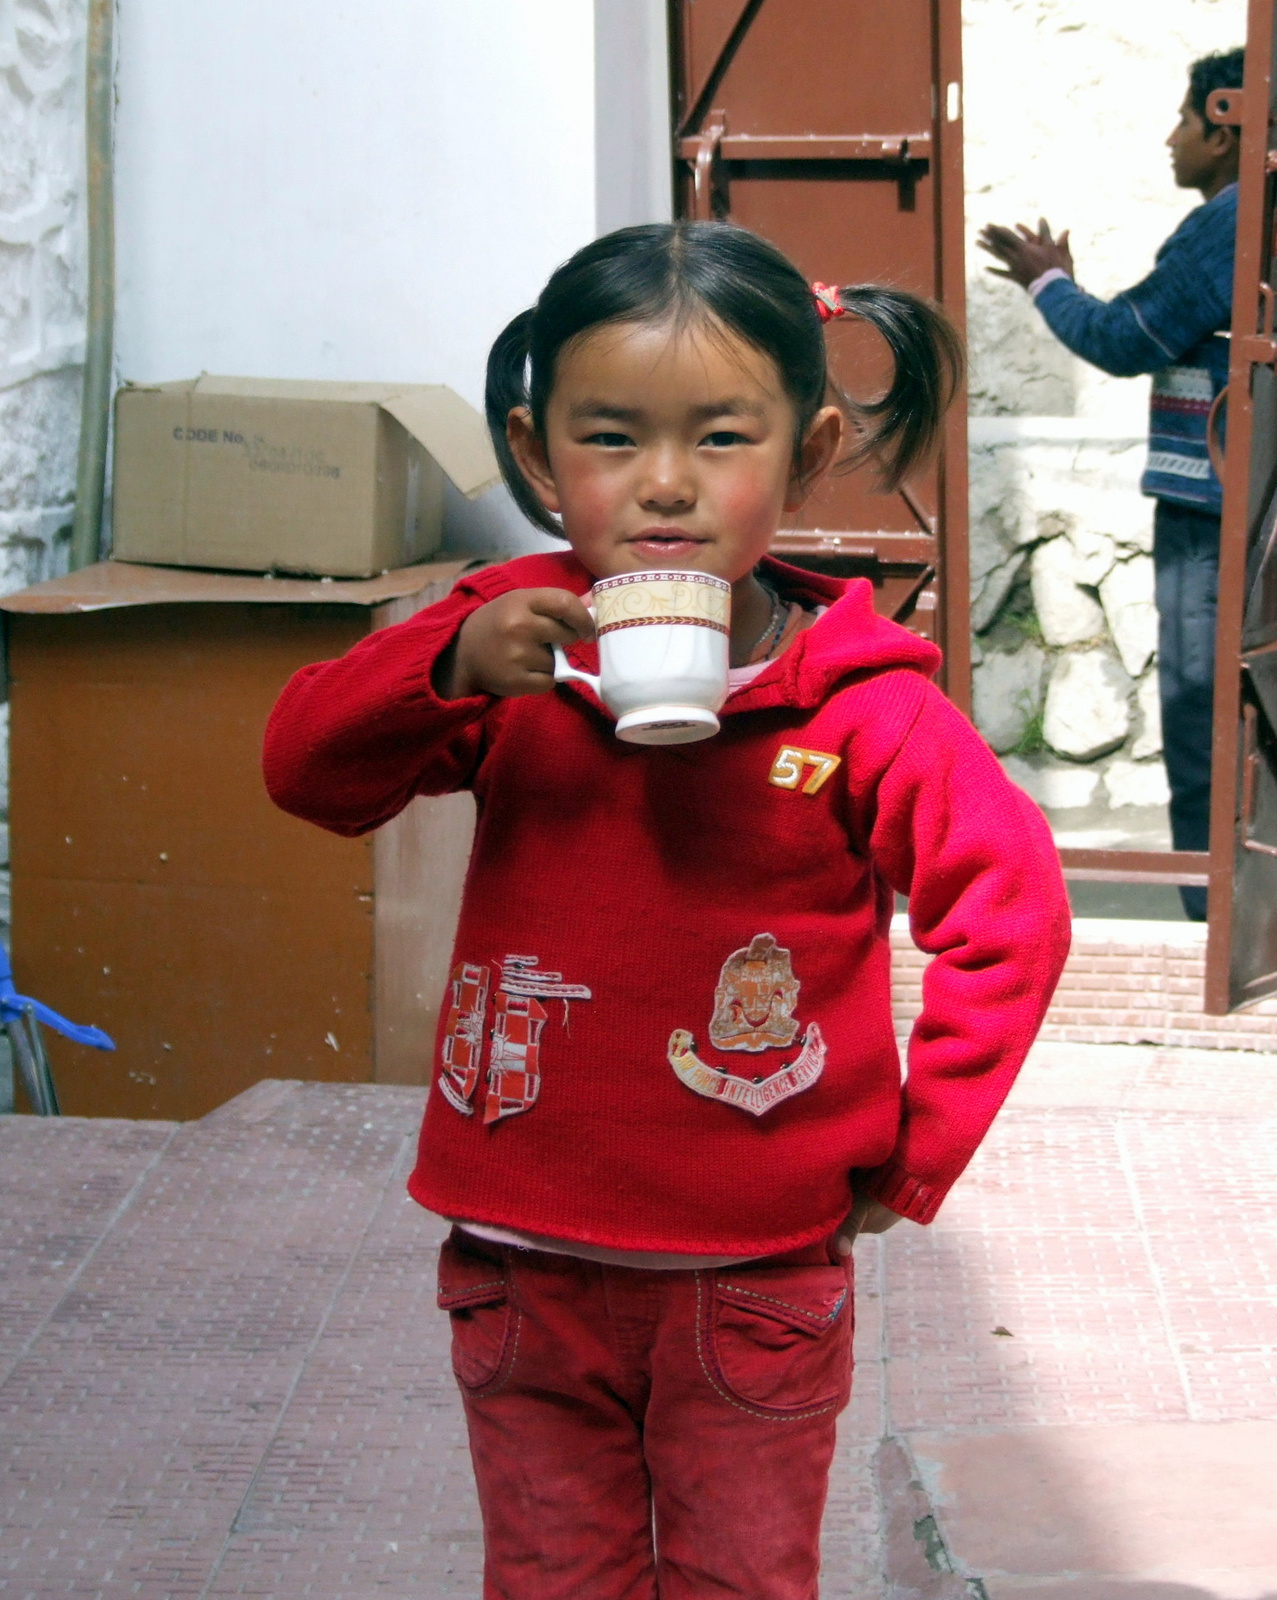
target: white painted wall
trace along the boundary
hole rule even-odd
[[[65,570],[71,522],[84,340],[83,98],[84,0],[0,0],[0,593],[9,593]],[[0,941],[9,939],[8,701],[0,704]],[[7,1040],[0,1040],[0,1112],[12,1107],[12,1075]]]
[[[117,139],[118,367],[122,380],[153,381],[209,371],[268,376],[445,382],[480,406],[487,349],[505,321],[535,298],[551,270],[604,226],[638,219],[668,204],[668,161],[651,129],[655,60],[664,58],[664,8],[647,0],[596,0],[575,0],[484,0],[484,4],[439,0],[225,0],[206,8],[169,0],[132,0],[120,9]],[[475,505],[449,499],[449,543],[455,547],[519,550],[549,543],[524,522],[502,491]],[[628,94],[615,92],[622,63],[633,66]],[[596,65],[610,77],[608,93],[596,97]],[[600,184],[595,140],[607,144]]]
[[[84,338],[83,117],[84,0],[0,0],[0,592],[9,592],[50,575],[64,565],[71,518]]]
[[[118,349],[122,375],[142,381],[189,375],[204,367],[262,376],[447,382],[477,403],[484,353],[502,324],[529,301],[553,265],[594,234],[593,35],[590,0],[558,0],[533,7],[511,0],[462,5],[451,0],[221,0],[213,7],[172,0],[131,0],[120,9],[117,143]]]
[[[226,0],[207,8],[168,0],[132,0],[120,9],[117,135],[118,367],[122,379],[153,381],[210,371],[267,376],[444,382],[480,406],[486,350],[503,324],[533,299],[550,270],[594,233],[593,29],[591,0],[559,0],[531,7],[512,0],[457,5],[456,0]],[[519,547],[526,526],[499,493],[477,507],[452,503],[460,542]]]
[[[672,217],[671,112],[667,0],[595,0],[595,76],[596,224],[599,235],[632,224],[668,220]]]

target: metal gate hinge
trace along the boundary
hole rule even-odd
[[[1244,360],[1255,365],[1274,365],[1277,361],[1277,340],[1275,336],[1274,323],[1277,312],[1277,298],[1272,287],[1266,282],[1261,281],[1258,286],[1261,328],[1258,333],[1243,336],[1238,342],[1238,350]]]
[[[1244,94],[1241,88],[1221,88],[1213,91],[1208,95],[1206,103],[1206,117],[1208,121],[1223,125],[1241,126],[1244,116]]]
[[[1238,341],[1239,352],[1244,360],[1252,364],[1269,366],[1277,364],[1277,340],[1257,334],[1244,337]]]
[[[712,205],[711,194],[713,170],[726,129],[726,113],[719,108],[710,112],[702,130],[695,140],[696,153],[694,159],[693,218],[697,220],[712,221]]]

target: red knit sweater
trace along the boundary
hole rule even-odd
[[[266,783],[279,806],[343,835],[360,834],[390,819],[416,795],[473,790],[479,819],[411,1194],[438,1213],[624,1250],[763,1255],[824,1236],[847,1213],[854,1170],[885,1205],[926,1223],[983,1138],[1034,1037],[1068,951],[1069,917],[1056,854],[1043,819],[929,677],[939,658],[933,646],[874,614],[866,581],[843,583],[768,562],[770,579],[788,596],[830,609],[751,684],[729,697],[718,736],[686,747],[641,747],[618,742],[604,708],[575,683],[535,697],[441,701],[431,686],[432,667],[471,610],[515,587],[559,586],[584,594],[591,577],[570,554],[526,557],[464,578],[445,601],[292,678],[275,709],[266,737]],[[913,937],[931,955],[903,1089],[891,1013],[888,931],[895,890],[908,895]],[[575,653],[594,667],[593,645]]]

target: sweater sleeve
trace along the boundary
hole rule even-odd
[[[928,1223],[982,1141],[1036,1036],[1068,952],[1072,924],[1057,853],[1041,812],[1009,781],[976,730],[929,684],[913,727],[878,784],[870,847],[878,868],[896,891],[908,895],[911,931],[918,948],[933,957],[923,978],[923,1009],[912,1030],[897,1145],[887,1163],[864,1178],[868,1194],[917,1222]]]
[[[1108,303],[1084,292],[1069,278],[1054,279],[1038,292],[1035,302],[1055,336],[1073,353],[1114,376],[1131,376],[1156,371],[1177,361],[1209,335],[1230,325],[1236,196],[1231,191],[1194,210],[1162,247],[1152,273]]]
[[[1063,277],[1046,284],[1034,301],[1053,333],[1071,352],[1113,376],[1127,377],[1155,371],[1167,365],[1176,354],[1158,342],[1142,324],[1131,301],[1124,294],[1107,303],[1083,291],[1071,280]]]
[[[454,639],[467,615],[484,603],[484,596],[464,586],[402,623],[374,632],[339,659],[303,667],[289,681],[274,708],[265,733],[263,768],[267,791],[280,808],[340,835],[355,836],[375,828],[397,815],[417,794],[446,794],[469,786],[481,755],[485,716],[494,702],[486,694],[453,701],[440,700],[431,683],[435,662]]]

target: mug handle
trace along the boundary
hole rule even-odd
[[[581,681],[591,688],[597,697],[601,698],[601,681],[600,676],[581,671],[571,666],[562,647],[555,644],[552,648],[554,659],[554,678],[555,682]],[[595,617],[595,608],[587,603],[587,608],[592,618]]]

